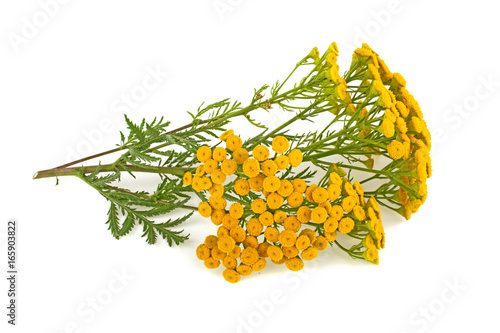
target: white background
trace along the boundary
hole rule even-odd
[[[498,186],[498,141],[500,76],[498,32],[500,25],[493,1],[272,1],[221,0],[163,1],[62,1],[45,23],[41,1],[1,1],[0,12],[1,206],[1,268],[5,272],[5,222],[11,217],[19,220],[19,243],[18,326],[6,325],[7,284],[3,272],[0,285],[1,330],[11,332],[169,332],[292,332],[321,330],[345,332],[440,332],[497,331],[500,295],[498,265],[499,208],[494,192]],[[322,52],[335,40],[341,49],[341,71],[346,70],[353,50],[367,41],[394,71],[401,72],[408,82],[408,88],[420,103],[434,139],[432,154],[434,174],[428,183],[428,201],[409,222],[384,210],[383,220],[388,238],[378,266],[353,260],[332,247],[308,264],[301,274],[289,274],[283,266],[271,267],[232,286],[222,279],[221,268],[210,272],[194,255],[195,248],[214,227],[197,215],[184,225],[192,238],[180,247],[170,248],[164,243],[148,246],[137,231],[119,241],[112,238],[105,223],[108,205],[101,196],[76,178],[62,178],[56,188],[54,179],[32,181],[33,172],[63,164],[66,160],[112,148],[119,140],[118,130],[124,130],[122,95],[137,89],[151,70],[167,72],[140,103],[126,111],[134,120],[164,115],[177,127],[189,121],[186,110],[194,110],[202,101],[215,101],[228,97],[248,102],[255,87],[286,77],[296,62],[317,45]],[[30,33],[27,25],[35,21],[40,26]],[[96,298],[98,311],[89,305]],[[125,275],[125,280],[117,280],[115,275]]]

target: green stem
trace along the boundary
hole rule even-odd
[[[144,172],[149,173],[168,174],[172,174],[180,176],[184,175],[185,172],[191,170],[191,168],[173,167],[153,167],[145,168],[132,165],[124,165],[125,168],[111,164],[98,166],[98,165],[82,167],[67,168],[57,169],[59,168],[39,171],[33,176],[33,179],[37,179],[53,177],[66,176],[79,176],[83,170],[83,174],[94,172],[98,167],[100,172],[113,172],[117,169],[123,171],[126,169],[132,172]]]

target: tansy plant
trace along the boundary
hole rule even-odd
[[[391,72],[383,60],[366,44],[355,50],[350,67],[341,77],[337,63],[338,48],[334,42],[321,56],[316,47],[298,63],[286,79],[271,86],[265,85],[255,91],[248,106],[226,99],[199,109],[191,114],[192,122],[173,130],[163,118],[137,124],[125,117],[129,133],[121,136],[121,141],[117,148],[51,169],[37,172],[33,178],[76,176],[100,193],[110,204],[107,223],[112,235],[118,239],[130,232],[139,223],[148,244],[154,244],[160,236],[170,245],[183,243],[189,237],[176,228],[194,213],[160,222],[157,217],[179,209],[197,211],[217,227],[215,234],[207,236],[196,250],[196,255],[209,269],[224,265],[223,277],[230,282],[238,282],[241,277],[266,268],[267,258],[274,264],[282,264],[296,272],[330,245],[337,246],[353,258],[363,259],[378,264],[378,251],[384,247],[385,237],[379,204],[409,219],[425,201],[427,194],[426,179],[431,176],[430,136],[419,105],[405,87],[406,83],[401,74]],[[124,172],[135,178],[140,173],[158,173],[158,183],[154,191],[133,191],[122,186],[121,177]],[[292,116],[274,129],[257,122],[252,114],[257,109],[289,111]],[[289,127],[296,122],[311,121],[324,112],[330,121],[318,131],[295,133]],[[232,119],[240,116],[259,129],[259,135],[242,139],[231,127]],[[80,163],[112,153],[121,153],[112,163],[84,166]],[[291,88],[289,81],[301,71],[306,73]],[[198,197],[199,205],[189,204]]]

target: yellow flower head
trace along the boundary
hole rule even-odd
[[[250,186],[249,181],[245,179],[237,179],[234,185],[234,189],[237,194],[241,196],[245,196],[249,194]]]
[[[220,184],[215,184],[215,182],[209,190],[209,194],[212,196],[218,197],[222,197],[224,193],[224,187]]]
[[[384,135],[385,136],[389,138],[395,135],[395,128],[394,124],[390,119],[386,118],[383,119],[381,127],[382,132]]]
[[[197,247],[196,252],[197,258],[201,260],[205,260],[209,258],[210,256],[211,250],[205,244],[201,244]]]
[[[211,249],[211,256],[215,259],[219,261],[222,261],[227,255],[227,253],[221,250],[217,247],[215,247]]]
[[[226,213],[225,214],[225,210],[219,210],[215,209],[214,211],[213,209],[211,216],[210,215],[211,221],[214,225],[219,225],[221,224]]]
[[[202,177],[200,180],[200,185],[203,190],[208,190],[210,189],[212,185],[212,181],[207,177]]]
[[[249,183],[251,189],[256,192],[259,192],[263,190],[263,182],[265,178],[266,177],[262,174],[259,174],[255,177],[250,178]]]
[[[290,161],[288,156],[284,155],[279,155],[274,160],[279,170],[285,170],[290,165]]]
[[[212,257],[210,257],[204,261],[205,266],[210,269],[214,269],[218,267],[220,265],[220,261]]]
[[[308,236],[304,235],[302,235],[298,237],[295,243],[296,248],[301,251],[307,249],[311,244],[311,242]]]
[[[225,268],[230,269],[234,269],[237,267],[237,263],[236,259],[231,257],[232,256],[227,255],[223,260],[222,263]]]
[[[253,271],[259,271],[263,270],[266,266],[267,261],[263,258],[261,258],[257,260],[252,266]]]
[[[282,223],[287,218],[287,214],[283,211],[276,211],[274,214],[274,222],[278,223]]]
[[[328,214],[325,208],[321,207],[315,207],[311,212],[311,220],[315,223],[319,224],[324,223],[327,218]]]
[[[217,236],[213,235],[208,235],[205,239],[204,243],[207,247],[211,249],[217,246],[218,238]]]
[[[257,248],[259,243],[256,237],[255,236],[247,235],[243,241],[243,246],[246,247],[250,247]]]
[[[212,207],[206,202],[200,202],[198,206],[198,212],[204,217],[210,217],[210,216],[212,212]]]
[[[267,242],[262,242],[264,243],[259,243],[256,249],[259,255],[259,257],[263,257],[261,258],[267,257],[267,249],[271,244]]]
[[[300,237],[301,235],[305,235],[310,239],[311,245],[316,239],[316,234],[312,229],[306,228],[307,229],[303,229],[300,233]]]
[[[286,261],[286,266],[289,270],[294,271],[298,271],[302,270],[304,266],[304,262],[298,257],[294,257],[296,258],[292,258]]]
[[[243,206],[239,203],[235,202],[236,203],[232,203],[229,210],[229,213],[233,218],[237,219],[241,218],[244,212],[244,210]]]
[[[335,241],[337,236],[337,232],[335,231],[333,232],[325,232],[324,236],[328,240],[326,241],[333,242]]]
[[[261,214],[265,212],[267,208],[266,203],[263,199],[256,199],[252,201],[251,206],[252,211],[257,214]]]
[[[332,217],[331,217],[327,219],[326,220],[323,225],[326,232],[333,232],[337,230],[338,224],[338,220]]]
[[[223,226],[219,226],[219,228],[217,230],[217,237],[220,238],[223,236],[228,236],[229,234],[229,229],[227,229],[227,228]]]
[[[341,189],[340,185],[331,183],[333,184],[330,184],[327,189],[328,195],[328,200],[333,201],[337,199],[341,194]]]
[[[302,259],[308,261],[312,260],[317,257],[317,256],[319,252],[318,248],[314,247],[315,246],[311,246],[309,247],[303,251],[302,251],[301,255]]]
[[[261,162],[267,160],[270,154],[269,150],[266,146],[262,145],[258,145],[253,149],[252,154],[253,158]]]
[[[247,150],[243,148],[237,148],[233,153],[233,158],[238,164],[242,164],[249,158],[249,154]]]
[[[240,272],[240,275],[247,276],[251,275],[253,271],[252,267],[248,265],[242,264],[240,264],[236,269],[239,274]]]
[[[272,193],[268,195],[267,200],[267,204],[270,209],[275,210],[281,208],[284,202],[284,198],[280,195],[277,193]]]
[[[317,248],[318,250],[322,251],[326,249],[328,247],[329,243],[326,237],[319,235],[316,240],[313,244],[313,246]]]
[[[288,258],[292,258],[297,256],[299,255],[299,251],[295,245],[289,247],[283,246],[282,249],[284,256]]]
[[[413,132],[421,133],[423,129],[423,125],[421,120],[417,117],[412,117],[411,119],[410,126],[409,126],[411,130],[415,131]]]
[[[354,215],[358,220],[362,221],[366,219],[366,214],[362,206],[356,205],[352,210]]]
[[[258,236],[262,233],[263,227],[262,223],[256,218],[252,218],[247,222],[246,227],[248,234],[252,235],[253,236]]]
[[[399,86],[404,87],[406,86],[406,81],[400,73],[394,73],[393,76],[393,83],[395,83]]]
[[[196,170],[195,174],[200,177],[203,177],[201,176],[205,175],[204,167],[205,166],[201,165],[197,167]]]
[[[345,212],[351,212],[354,207],[356,204],[355,196],[354,198],[351,194],[343,199],[341,205]]]
[[[279,238],[279,242],[280,242],[282,246],[291,246],[295,245],[296,239],[297,241],[297,236],[295,232],[291,230],[284,230],[280,232]]]
[[[338,221],[339,220],[342,218],[344,211],[344,210],[341,206],[337,205],[333,205],[331,210],[330,212],[330,216]]]
[[[290,164],[292,167],[296,167],[300,165],[301,164],[303,159],[303,155],[301,151],[298,149],[293,149],[288,155],[288,156],[290,160]]]
[[[227,153],[226,149],[225,149],[222,147],[218,147],[214,149],[213,154],[213,159],[218,162],[222,162],[225,158],[226,160]]]
[[[238,148],[242,147],[242,140],[239,136],[232,134],[234,135],[229,135],[226,140],[226,146],[228,150],[233,151],[234,151]]]
[[[326,189],[319,187],[312,192],[312,197],[315,203],[322,203],[328,200],[328,192]]]
[[[299,231],[301,227],[301,223],[297,218],[296,216],[291,216],[286,218],[283,224],[285,230],[290,230],[294,232],[298,232]]]
[[[260,164],[257,159],[252,158],[248,158],[243,164],[243,172],[244,172],[246,176],[251,177],[249,178],[256,177],[260,172]]]
[[[225,269],[222,274],[225,280],[231,283],[235,283],[239,282],[241,278],[239,273],[233,269]]]
[[[297,178],[292,181],[292,182],[294,189],[294,191],[299,193],[303,193],[305,192],[307,188],[307,184],[304,180]]]
[[[229,176],[233,174],[237,171],[237,164],[234,160],[230,159],[225,159],[221,164],[221,170],[225,175]]]
[[[238,225],[238,220],[234,218],[229,214],[225,214],[222,220],[222,225],[228,229],[230,230]]]
[[[264,190],[268,191],[269,192],[274,192],[278,190],[280,188],[281,182],[279,178],[273,175],[272,175],[265,178],[263,184]]]
[[[332,206],[330,202],[328,201],[326,201],[322,203],[317,206],[324,208],[326,210],[327,214],[331,214],[330,213]]]
[[[339,222],[338,227],[338,231],[345,234],[351,232],[354,227],[354,221],[349,217],[343,217]]]
[[[287,204],[294,208],[298,207],[303,203],[303,199],[304,199],[302,194],[294,191],[287,197]]]
[[[273,214],[267,210],[259,215],[259,219],[260,223],[264,226],[269,226],[273,224],[274,218]]]
[[[313,191],[317,189],[318,187],[318,185],[314,184],[312,184],[306,189],[305,194],[306,199],[310,202],[314,202],[314,200],[312,196]]]
[[[379,263],[379,258],[377,249],[374,247],[369,247],[364,253],[363,251],[363,256],[366,260],[376,264],[378,265]]]
[[[281,248],[275,245],[270,245],[267,250],[268,257],[272,260],[277,262],[281,260],[283,257],[283,252]]]
[[[399,101],[396,102],[396,107],[400,114],[403,118],[407,118],[409,114],[409,110],[408,110],[403,102]]]
[[[241,254],[240,259],[243,264],[250,265],[254,264],[259,258],[259,255],[256,249],[254,248],[247,248],[243,250]]]
[[[242,251],[240,247],[239,246],[235,246],[228,254],[228,256],[236,259],[240,257]]]
[[[302,206],[298,208],[297,213],[297,217],[300,222],[305,223],[309,222],[311,218],[311,209],[307,206]]]
[[[335,172],[331,172],[329,176],[330,183],[332,184],[336,184],[340,186],[342,184],[342,180],[340,176],[336,173]]]
[[[209,202],[211,206],[215,209],[225,209],[227,202],[224,198],[216,196],[212,196],[209,198]]]
[[[220,138],[221,141],[226,141],[226,139],[230,136],[234,134],[234,130],[230,129],[231,130],[228,130],[221,134],[219,138]]]
[[[207,146],[201,146],[197,151],[196,155],[198,159],[200,162],[204,162],[211,158],[212,154],[212,153],[211,149]]]
[[[189,186],[191,185],[193,176],[191,172],[190,173],[189,171],[185,173],[183,177],[183,185],[185,186]]]
[[[270,242],[274,243],[278,241],[280,232],[276,228],[272,227],[267,227],[264,232],[264,237]]]
[[[283,154],[288,150],[290,146],[289,142],[287,138],[283,136],[277,136],[273,138],[272,143],[272,150],[279,154]]]
[[[288,197],[294,190],[293,184],[290,181],[286,180],[281,180],[279,189],[277,190],[278,194],[279,194],[284,197]]]
[[[393,141],[387,146],[387,150],[390,157],[395,160],[399,159],[404,156],[406,150],[404,146],[401,142],[397,141]]]
[[[226,180],[226,175],[219,169],[215,170],[211,173],[211,180],[213,184],[223,184]]]
[[[274,160],[265,160],[261,165],[261,169],[263,174],[267,176],[274,176],[276,173],[278,169],[278,167]]]

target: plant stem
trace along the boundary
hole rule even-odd
[[[132,172],[144,172],[149,173],[168,174],[172,174],[181,176],[187,171],[191,168],[171,167],[156,167],[144,168],[132,165],[125,165],[125,168],[119,166],[119,165],[108,164],[99,166],[98,165],[81,167],[67,168],[58,168],[39,171],[33,176],[33,179],[38,179],[51,177],[68,176],[79,176],[83,170],[83,174],[94,172],[98,167],[100,172],[112,172],[116,170],[123,170],[127,169]]]

